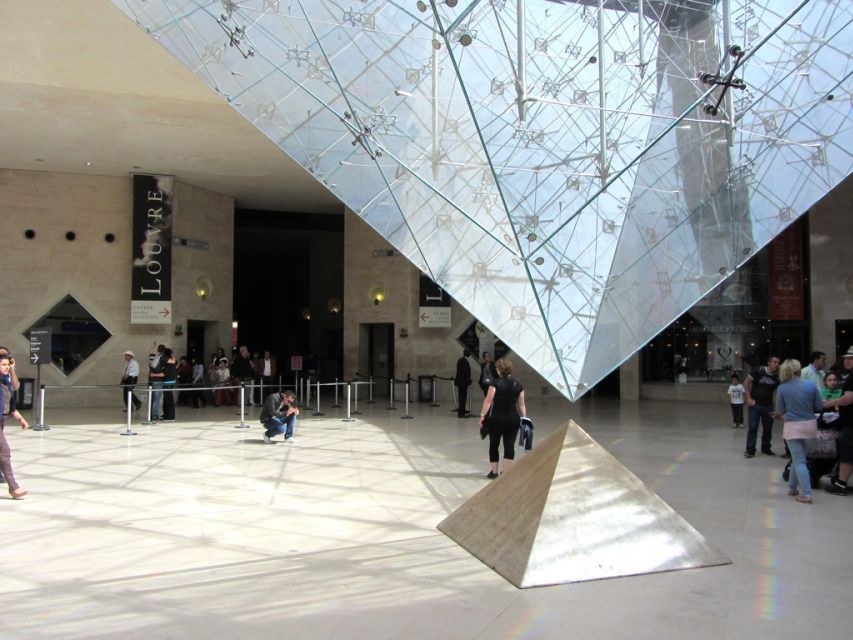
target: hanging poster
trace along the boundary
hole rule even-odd
[[[166,324],[172,322],[171,280],[172,260],[172,236],[174,180],[172,176],[133,175],[133,216],[131,324]]]

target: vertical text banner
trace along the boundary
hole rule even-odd
[[[446,328],[451,326],[451,301],[449,295],[444,291],[426,275],[420,274],[419,314],[419,328]]]
[[[133,175],[133,244],[132,269],[131,323],[147,324],[154,323],[171,323],[172,306],[171,295],[173,199],[174,193],[174,180],[172,176]]]

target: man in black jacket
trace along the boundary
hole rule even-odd
[[[465,418],[468,413],[466,407],[467,403],[468,389],[471,384],[471,370],[468,358],[471,354],[470,349],[465,349],[461,358],[457,361],[456,372],[454,383],[458,390],[458,418]]]

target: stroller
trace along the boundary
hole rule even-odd
[[[837,475],[838,469],[837,439],[840,433],[834,428],[833,423],[837,418],[837,414],[822,413],[817,416],[818,428],[818,437],[808,441],[806,449],[807,455],[806,462],[812,487],[819,487],[821,478],[827,475],[834,479]],[[786,483],[789,479],[792,461],[788,460],[781,477]]]

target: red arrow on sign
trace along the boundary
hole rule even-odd
[[[428,316],[426,312],[425,312],[421,314],[420,318],[423,322],[424,321],[426,320]]]
[[[157,312],[160,314],[165,318],[166,317],[170,314],[170,310],[169,312],[168,308],[164,307],[161,311]]]

